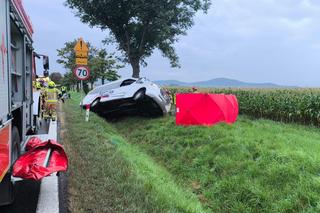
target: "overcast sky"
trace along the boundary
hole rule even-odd
[[[181,37],[176,46],[177,53],[180,57],[181,69],[172,69],[167,59],[162,57],[158,51],[154,52],[153,56],[148,59],[148,67],[142,69],[142,75],[154,80],[167,79],[173,79],[190,82],[221,77],[231,78],[249,82],[270,82],[285,85],[312,86],[320,86],[320,0],[214,0],[208,14],[197,13],[194,27],[188,31],[188,35]],[[32,20],[35,29],[34,40],[34,45],[37,52],[49,55],[51,60],[51,71],[65,72],[63,68],[55,62],[57,58],[56,49],[63,47],[64,42],[73,40],[75,38],[81,37],[99,47],[103,47],[101,43],[107,33],[99,30],[90,28],[86,25],[81,23],[71,10],[63,5],[64,0],[45,1],[41,0],[24,0],[25,7]],[[131,67],[127,66],[119,72],[124,77],[131,76]],[[110,47],[104,47],[109,51],[115,51]]]

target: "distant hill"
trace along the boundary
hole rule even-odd
[[[223,87],[244,88],[277,88],[292,87],[290,86],[283,86],[271,83],[252,83],[244,82],[232,79],[224,78],[218,78],[206,81],[193,82],[191,83],[183,82],[175,80],[164,80],[156,81],[154,82],[162,86],[183,86],[190,87],[188,86],[207,87]]]

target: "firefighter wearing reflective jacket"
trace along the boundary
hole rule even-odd
[[[61,90],[60,96],[59,96],[62,102],[64,103],[66,96],[67,92],[67,88],[65,86],[61,86],[60,90]]]
[[[62,86],[61,89],[61,93],[64,94],[66,93],[67,89],[65,86]]]
[[[54,82],[52,81],[51,80],[48,84],[48,88],[45,89],[45,109],[44,118],[48,118],[54,120],[56,120],[57,116],[56,110],[57,108],[58,99],[60,92],[56,87]]]

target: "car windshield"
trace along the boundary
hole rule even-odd
[[[126,79],[128,80],[124,80],[121,84],[120,87],[131,85],[133,83],[137,81],[133,79]]]

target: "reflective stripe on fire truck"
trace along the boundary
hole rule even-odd
[[[4,127],[0,129],[0,183],[8,171],[10,167],[10,153],[11,155],[10,149],[11,139],[10,141],[11,135],[11,121],[8,123],[4,126]]]

